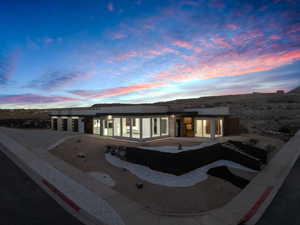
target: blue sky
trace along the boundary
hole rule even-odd
[[[5,22],[1,23],[0,48],[0,108],[36,108],[82,106],[88,106],[95,103],[118,102],[133,103],[163,101],[181,98],[254,92],[272,92],[278,89],[289,90],[300,85],[300,0],[227,1],[223,0],[93,0],[86,1],[54,0],[2,0],[0,4],[0,20]]]

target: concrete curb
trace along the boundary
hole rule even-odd
[[[264,169],[261,173],[257,175],[245,189],[235,198],[215,214],[219,217],[223,216],[228,218],[228,224],[243,224],[252,225],[256,224],[272,201],[289,174],[300,154],[300,130],[289,140],[274,157]]]
[[[283,154],[285,153],[284,150],[288,150],[289,147],[292,151],[294,149],[289,145],[294,142],[293,146],[294,148],[295,154],[292,155],[291,159],[289,164],[287,164],[287,169],[282,172],[280,177],[277,177],[277,182],[272,186],[267,187],[271,189],[268,195],[265,200],[266,201],[263,201],[253,217],[248,220],[246,224],[249,225],[255,225],[263,215],[265,211],[272,202],[278,192],[289,174],[300,154],[300,129],[295,135],[295,136],[290,139],[287,144],[285,144],[280,153]],[[282,159],[281,155],[276,154],[278,155],[274,156]],[[299,143],[295,142],[298,140]]]
[[[110,205],[104,200],[87,189],[85,187],[66,176],[48,163],[41,160],[31,152],[26,149],[11,138],[0,132],[0,141],[5,148],[4,154],[5,154],[18,166],[27,174],[44,190],[60,204],[64,208],[75,217],[85,224],[94,225],[98,224],[113,225],[125,225],[122,219]]]

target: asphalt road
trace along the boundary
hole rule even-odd
[[[269,207],[267,209],[262,217],[256,225],[300,225],[300,210],[299,212],[300,206],[300,158],[298,158],[293,168],[282,186]]]
[[[0,225],[84,225],[67,212],[50,197],[20,169],[0,151],[0,221]],[[0,145],[2,149],[4,148]]]

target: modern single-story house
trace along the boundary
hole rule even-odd
[[[118,106],[111,106],[84,108],[59,109],[53,110],[49,113],[51,118],[51,126],[53,130],[67,131],[94,134],[96,135],[135,140],[147,140],[165,137],[205,137],[213,139],[220,136],[236,134],[239,132],[239,120],[230,116],[229,107],[197,108],[183,108],[175,110],[168,106],[164,105],[123,105]]]

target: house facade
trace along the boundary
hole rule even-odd
[[[230,117],[229,111],[229,107],[200,108],[176,109],[172,109],[168,106],[158,105],[134,105],[130,106],[118,106],[75,109],[69,109],[53,110],[50,113],[52,130],[87,133],[101,136],[144,141],[166,137],[205,137],[211,139],[238,132],[238,120]]]

